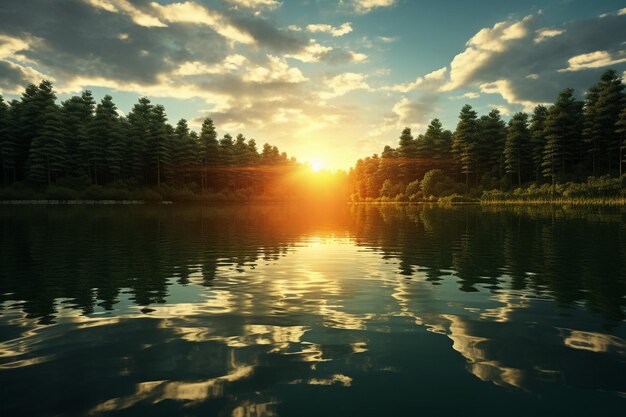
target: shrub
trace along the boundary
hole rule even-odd
[[[92,200],[126,200],[130,199],[129,192],[125,189],[117,187],[105,187],[98,185],[92,185],[83,191],[81,195],[83,199]]]
[[[400,184],[394,184],[391,180],[387,179],[383,184],[380,190],[380,197],[394,198],[400,194],[404,191],[404,187]]]
[[[458,188],[457,184],[449,177],[445,175],[443,171],[439,169],[435,169],[427,172],[421,182],[421,188],[424,196],[430,196],[439,197],[453,194]]]
[[[149,202],[159,202],[163,200],[162,195],[151,189],[147,188],[142,188],[131,192],[130,197],[134,200],[139,200]]]
[[[78,192],[69,188],[60,186],[48,186],[45,191],[45,198],[52,200],[74,200],[78,199]]]
[[[405,190],[405,194],[408,196],[413,196],[421,193],[420,185],[420,181],[416,179],[408,184]]]

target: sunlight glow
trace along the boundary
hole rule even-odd
[[[317,160],[313,160],[309,162],[311,167],[311,170],[316,173],[321,171],[324,167],[324,165],[321,161]]]

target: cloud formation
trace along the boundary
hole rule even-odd
[[[396,0],[350,0],[351,5],[357,13],[365,14],[371,11],[376,8],[388,7],[393,6],[396,2]]]
[[[310,24],[306,26],[307,31],[314,33],[317,32],[327,33],[335,37],[339,37],[347,34],[353,31],[353,29],[350,22],[346,22],[339,26],[335,27],[331,25],[325,24]]]
[[[327,99],[341,96],[351,91],[358,90],[370,90],[371,88],[366,81],[368,75],[360,73],[355,73],[347,72],[326,79],[325,84],[331,90],[320,93],[320,98]]]
[[[608,66],[626,62],[626,57],[624,51],[620,51],[619,55],[625,56],[620,58],[614,57],[608,51],[597,51],[578,55],[568,59],[568,67],[564,69],[559,70],[559,72],[575,71],[579,71],[587,69],[607,67]]]
[[[282,4],[276,0],[225,0],[229,3],[235,6],[239,6],[245,8],[256,10],[263,9],[274,9],[280,6]]]
[[[444,93],[470,87],[478,87],[483,94],[498,94],[505,102],[530,110],[537,104],[551,102],[562,88],[571,87],[581,93],[598,79],[600,72],[611,65],[621,72],[626,65],[626,47],[623,42],[626,37],[626,14],[619,12],[582,20],[571,21],[558,28],[541,27],[541,16],[527,16],[519,20],[504,21],[479,31],[466,42],[466,48],[451,59],[444,82],[434,83],[434,87]],[[415,81],[384,88],[389,91],[405,93],[415,90],[428,90],[433,88],[433,84],[426,86],[426,77],[418,77]]]

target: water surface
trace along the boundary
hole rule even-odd
[[[0,414],[8,416],[369,416],[402,415],[446,416],[617,415],[626,407],[626,328],[624,321],[626,285],[626,212],[620,209],[435,207],[353,206],[326,208],[282,205],[270,206],[0,207]]]

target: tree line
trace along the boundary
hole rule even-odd
[[[613,70],[606,70],[598,81],[586,92],[584,100],[577,100],[571,87],[561,91],[551,106],[537,105],[531,115],[521,112],[514,114],[506,124],[497,108],[479,117],[469,104],[461,109],[455,131],[444,130],[439,119],[433,119],[424,133],[414,138],[410,128],[403,129],[396,149],[386,145],[381,154],[358,160],[350,174],[352,198],[358,200],[386,198],[407,199],[418,199],[455,193],[478,196],[484,190],[507,190],[524,185],[558,184],[568,181],[581,182],[592,176],[622,177],[625,168],[624,149],[626,145],[626,97],[622,78]]]
[[[111,96],[107,95],[97,104],[91,92],[87,90],[58,104],[53,86],[49,81],[42,81],[39,85],[29,84],[19,99],[6,103],[0,95],[0,184],[65,185],[71,188],[77,184],[110,185],[131,187],[184,186],[196,191],[213,190],[263,189],[275,179],[298,166],[297,162],[275,146],[264,144],[260,152],[254,139],[247,140],[241,133],[234,138],[228,133],[219,139],[213,121],[209,118],[205,119],[199,133],[190,129],[187,120],[181,119],[175,125],[169,124],[164,106],[152,103],[148,98],[141,97],[126,116],[120,116]]]

